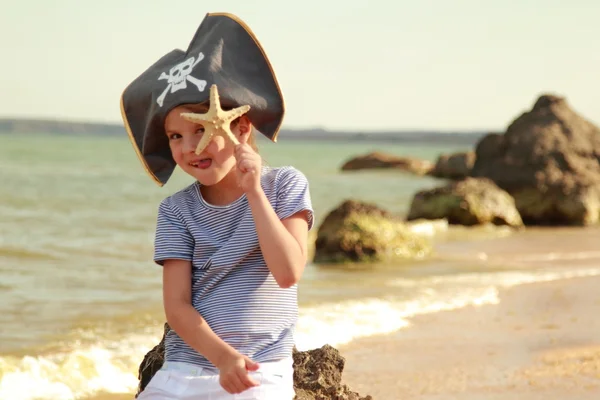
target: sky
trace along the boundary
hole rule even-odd
[[[160,57],[176,48],[184,50],[207,12],[231,12],[246,22],[258,37],[274,68],[287,103],[284,127],[363,131],[430,129],[446,131],[502,130],[521,113],[528,110],[542,93],[563,95],[574,109],[596,124],[600,123],[600,1],[594,0],[347,0],[305,0],[298,2],[275,0],[216,1],[162,0],[0,0],[0,90],[0,116],[63,119],[78,121],[122,123],[119,106],[120,95],[127,85]]]

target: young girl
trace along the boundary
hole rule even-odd
[[[252,63],[252,78],[261,84],[241,87],[242,96],[256,112],[243,115],[231,123],[231,130],[239,145],[223,136],[216,136],[197,154],[197,145],[209,127],[183,119],[182,113],[204,113],[207,107],[219,106],[209,102],[206,93],[187,88],[178,97],[153,88],[146,90],[149,75],[160,76],[152,67],[125,91],[122,100],[122,110],[126,127],[138,154],[151,175],[162,184],[166,181],[165,162],[171,160],[196,181],[162,201],[158,209],[154,260],[163,268],[163,299],[167,320],[172,329],[165,338],[165,362],[138,397],[139,400],[177,399],[181,400],[258,399],[289,400],[294,399],[292,352],[297,315],[297,285],[307,261],[307,233],[314,223],[308,183],[304,175],[293,167],[274,168],[263,166],[254,145],[253,120],[260,124],[261,131],[274,140],[283,114],[282,102],[264,102],[264,98],[275,98],[268,79],[263,80],[256,74],[257,60],[265,57],[261,49],[260,55],[239,59],[231,69],[222,69],[229,81],[243,70],[244,62]],[[227,43],[239,44],[247,50],[250,45],[240,40],[248,28],[229,14],[215,19],[209,14],[201,26],[190,48],[202,37],[201,46],[216,42]],[[236,86],[223,84],[221,96],[238,106]],[[222,54],[208,64],[225,60]],[[212,68],[212,82],[220,81]],[[203,100],[193,104],[186,99]],[[214,55],[213,50],[200,53]],[[234,34],[235,40],[224,40]],[[164,69],[164,62],[155,64]],[[241,78],[237,82],[251,82]],[[250,34],[256,47],[257,40]],[[233,20],[236,24],[227,26]]]

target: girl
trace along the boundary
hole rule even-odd
[[[181,169],[196,179],[195,183],[164,200],[159,207],[154,260],[163,267],[164,306],[168,322],[172,329],[165,339],[165,365],[155,375],[137,399],[143,400],[166,399],[294,399],[292,358],[293,336],[297,315],[297,284],[306,263],[307,231],[312,225],[312,211],[307,180],[300,172],[291,167],[279,168],[264,167],[255,149],[251,121],[244,115],[231,124],[231,130],[240,142],[237,146],[220,136],[215,137],[199,155],[195,154],[196,147],[205,130],[202,126],[183,119],[180,113],[201,111],[196,106],[182,105],[170,111],[165,120],[165,131],[173,158]]]
[[[172,329],[165,337],[165,363],[137,398],[141,400],[182,400],[257,399],[292,400],[294,396],[292,351],[297,317],[297,283],[302,275],[306,261],[308,231],[314,224],[308,183],[304,175],[293,167],[274,168],[263,166],[254,144],[254,129],[275,142],[284,113],[283,97],[271,65],[256,37],[242,21],[230,14],[207,14],[186,51],[174,50],[161,57],[126,88],[121,98],[121,109],[126,131],[145,169],[157,184],[165,185],[176,165],[195,179],[194,183],[163,200],[158,209],[154,260],[163,268],[163,299],[167,320]],[[207,88],[217,88],[227,108],[250,106],[249,111],[228,125],[239,144],[217,135],[196,155],[199,140],[214,129],[214,122],[195,123],[183,118],[181,114],[205,112],[208,107],[220,107],[220,98],[210,100]]]

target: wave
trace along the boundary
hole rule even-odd
[[[389,286],[408,288],[433,286],[442,284],[451,285],[451,284],[468,286],[477,285],[491,285],[501,288],[507,288],[520,285],[532,283],[537,283],[574,278],[600,275],[600,268],[581,268],[570,270],[559,270],[551,271],[547,270],[533,271],[504,271],[481,273],[466,273],[454,275],[426,277],[418,280],[412,279],[395,279],[388,282]]]
[[[157,342],[157,338],[150,335],[132,335],[119,341],[101,341],[94,345],[66,352],[40,356],[10,357],[0,357],[0,398],[15,400],[40,400],[44,399],[61,400],[73,400],[92,395],[99,392],[116,393],[134,393],[138,383],[137,366],[143,357]]]
[[[400,329],[410,326],[409,318],[418,315],[456,309],[471,305],[496,304],[498,300],[498,291],[491,286],[481,288],[465,288],[458,292],[453,292],[431,289],[424,289],[410,300],[388,299],[367,299],[330,304],[324,304],[304,310],[299,319],[299,329],[296,335],[296,345],[299,350],[306,350],[328,344],[335,346],[346,344],[358,338],[395,332]]]

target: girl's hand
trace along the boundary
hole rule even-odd
[[[219,367],[219,381],[222,387],[230,394],[238,394],[248,389],[260,385],[257,381],[250,377],[249,372],[258,370],[259,364],[240,354],[236,354],[228,359],[221,365]]]
[[[237,172],[238,184],[246,193],[262,191],[261,182],[261,176],[262,158],[244,141],[236,146],[234,155],[237,161]]]

